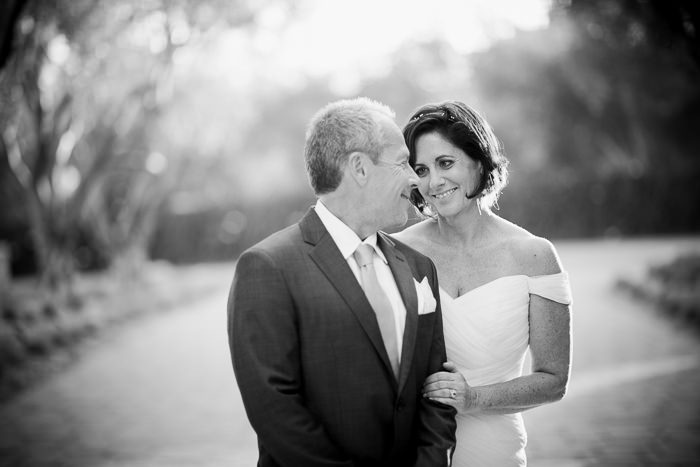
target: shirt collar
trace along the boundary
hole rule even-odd
[[[364,243],[372,246],[384,263],[388,264],[384,254],[377,244],[377,233],[368,236],[363,242],[355,232],[337,217],[318,199],[315,206],[315,211],[326,229],[338,247],[344,259],[346,260],[353,255],[360,243]]]

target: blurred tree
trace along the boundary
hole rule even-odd
[[[145,245],[158,257],[185,260],[228,258],[259,238],[294,221],[312,200],[302,162],[304,126],[315,110],[333,99],[359,94],[375,98],[395,108],[399,124],[421,103],[457,98],[479,109],[494,127],[512,161],[513,178],[501,201],[506,216],[539,233],[552,236],[677,232],[700,229],[696,188],[699,108],[698,66],[694,54],[695,12],[683,2],[626,1],[556,2],[549,29],[522,33],[468,57],[442,42],[410,43],[401,48],[383,70],[343,87],[334,86],[332,79],[318,78],[281,85],[264,64],[265,38],[284,22],[278,12],[288,4],[242,0],[233,7],[223,0],[41,2],[32,0],[5,3],[3,13],[24,6],[14,22],[11,51],[0,74],[0,201],[0,238],[12,236],[14,251],[34,251],[47,278],[67,275],[73,266],[101,266],[143,256]],[[278,9],[267,16],[268,25],[256,30],[261,10],[271,5]],[[250,55],[227,54],[236,43]],[[664,5],[666,13],[647,13]],[[248,57],[243,62],[221,58]]]
[[[695,150],[700,143],[695,127],[700,117],[700,43],[697,34],[700,18],[697,1],[617,0],[613,1],[573,1],[569,7],[553,10],[554,28],[573,26],[576,39],[560,70],[569,70],[568,96],[579,95],[572,108],[581,112],[594,134],[602,136],[600,143],[589,148],[594,152],[608,155],[607,166],[613,168],[612,172],[625,171],[639,175],[652,169],[667,172],[685,171],[694,164]],[[558,143],[560,148],[570,145],[570,141]]]
[[[396,110],[400,125],[419,104],[457,98],[479,109],[496,130],[512,162],[512,179],[501,201],[504,215],[539,234],[554,237],[632,234],[675,233],[700,230],[696,185],[698,134],[689,130],[698,126],[698,87],[693,78],[694,67],[687,54],[668,54],[654,44],[632,50],[615,43],[606,47],[589,40],[583,24],[566,17],[545,30],[523,33],[472,56],[463,56],[441,41],[407,44],[397,52],[385,73],[360,80],[358,86],[338,95],[329,81],[321,78],[294,89],[267,89],[254,108],[241,111],[252,118],[233,154],[217,160],[206,185],[227,184],[229,195],[222,206],[213,200],[199,209],[165,214],[151,250],[156,257],[192,261],[198,258],[228,259],[265,236],[295,221],[312,200],[303,170],[301,151],[305,123],[313,113],[328,101],[358,94],[382,100]],[[186,233],[179,239],[167,235],[173,231]],[[281,176],[273,167],[283,167]]]
[[[14,27],[18,22],[22,9],[28,0],[5,0],[0,6],[0,70],[5,66],[13,48],[13,39]]]
[[[556,0],[552,8],[552,17],[555,21],[561,17],[569,18],[582,25],[586,35],[597,41],[606,43],[610,46],[621,48],[642,48],[652,46],[660,46],[672,53],[687,54],[700,66],[700,4],[693,0]]]
[[[257,11],[265,2],[236,3],[220,0],[138,1],[134,0],[110,1],[73,0],[48,2],[32,0],[4,5],[12,14],[6,21],[0,51],[11,50],[0,73],[0,179],[13,185],[0,193],[9,196],[2,201],[13,214],[3,215],[3,220],[22,218],[31,235],[33,252],[43,281],[54,287],[70,277],[77,263],[108,264],[119,258],[142,258],[154,225],[156,210],[174,184],[179,173],[177,163],[153,145],[152,135],[162,114],[167,110],[173,96],[173,65],[177,51],[191,43],[208,41],[215,32],[251,24]],[[11,47],[6,39],[12,33]]]
[[[398,52],[392,65],[385,70],[386,74],[375,75],[360,81],[357,88],[346,89],[340,94],[327,77],[310,79],[300,86],[264,88],[251,108],[242,108],[248,124],[243,130],[236,128],[241,140],[232,143],[220,158],[213,158],[211,167],[190,167],[196,174],[198,195],[214,186],[225,185],[219,196],[188,206],[192,202],[190,197],[173,196],[170,209],[162,210],[150,250],[153,257],[182,262],[229,260],[262,238],[297,221],[315,200],[307,179],[303,159],[304,136],[307,123],[315,112],[330,101],[362,95],[382,101],[395,110],[398,124],[402,125],[417,106],[425,102],[457,97],[467,100],[472,95],[464,90],[468,72],[467,59],[444,42],[408,43]],[[200,185],[203,178],[207,180],[206,188]]]
[[[514,217],[527,226],[546,218],[549,226],[538,231],[544,234],[586,235],[613,232],[626,234],[698,230],[700,190],[690,181],[700,173],[698,124],[700,120],[700,70],[694,33],[697,22],[697,7],[689,2],[612,0],[608,1],[556,2],[552,12],[552,24],[546,30],[523,33],[474,56],[475,86],[486,102],[487,116],[500,135],[513,162],[514,175],[501,204],[521,209]],[[520,193],[517,198],[510,198],[508,192]],[[528,198],[533,207],[521,206]],[[540,215],[532,216],[535,205]],[[684,18],[681,22],[667,18]]]

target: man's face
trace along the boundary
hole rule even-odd
[[[398,226],[405,224],[408,218],[408,210],[411,205],[410,200],[410,194],[412,189],[417,186],[418,178],[408,163],[409,152],[400,129],[390,118],[381,115],[379,119],[385,139],[385,146],[378,159],[374,164],[370,164],[371,175],[368,186],[369,194],[373,204],[371,211],[374,213],[379,228]]]

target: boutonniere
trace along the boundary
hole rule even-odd
[[[414,279],[414,286],[415,284],[418,300],[418,315],[421,315],[435,312],[437,304],[427,277],[424,277],[420,283]]]

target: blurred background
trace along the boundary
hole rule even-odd
[[[479,110],[492,125],[511,162],[511,180],[499,201],[499,215],[555,242],[564,260],[581,266],[581,276],[632,264],[623,275],[610,274],[609,281],[630,307],[643,307],[651,330],[662,326],[651,317],[660,308],[668,321],[696,329],[698,321],[700,202],[700,9],[691,0],[521,0],[419,1],[225,0],[4,0],[0,6],[0,398],[16,424],[26,423],[23,401],[41,415],[35,425],[26,425],[24,441],[50,429],[41,404],[54,407],[40,391],[94,347],[102,350],[107,330],[137,318],[141,332],[163,329],[147,319],[153,310],[180,310],[181,315],[214,316],[214,321],[186,321],[184,328],[211,323],[225,354],[225,292],[238,254],[265,236],[296,221],[315,200],[305,175],[302,152],[306,124],[315,111],[331,100],[364,95],[395,108],[400,127],[419,104],[457,98]],[[46,463],[7,441],[0,453],[12,465],[55,465]],[[674,351],[697,356],[696,336],[678,337],[677,328],[666,337]],[[66,465],[114,465],[76,450]],[[237,397],[229,362],[222,359],[220,384]],[[238,438],[254,442],[239,407]],[[62,443],[43,439],[33,454]],[[192,465],[221,465],[198,456]],[[156,372],[133,377],[140,386]],[[652,333],[640,348],[660,338]],[[68,422],[55,414],[56,428]],[[231,451],[223,450],[219,460],[230,459]],[[198,313],[208,306],[219,315]]]

